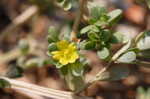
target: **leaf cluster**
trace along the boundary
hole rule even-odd
[[[72,0],[57,0],[57,2],[62,8],[63,6],[64,11],[65,9],[66,11],[71,9],[72,7]]]
[[[108,60],[109,60],[111,55],[111,50],[110,52],[111,46],[111,44],[118,43],[120,43],[123,39],[123,38],[121,34],[122,33],[118,33],[114,32],[110,29],[113,24],[117,23],[121,16],[122,12],[122,11],[118,9],[110,12],[107,12],[107,10],[105,8],[97,6],[91,8],[90,14],[89,25],[88,25],[81,29],[80,34],[83,35],[87,35],[87,39],[85,39],[80,43],[81,49],[90,50],[95,50],[97,51],[97,55],[101,58],[99,59]]]
[[[122,51],[122,53],[120,53],[120,56],[118,54],[117,52],[116,55],[118,55],[119,57],[118,58],[116,61],[120,63],[128,63],[133,64],[131,63],[135,64],[140,62],[140,57],[143,58],[148,59],[150,55],[149,53],[150,49],[150,43],[149,45],[150,41],[150,33],[149,31],[145,31],[145,32],[140,33],[133,42],[133,40],[131,40],[127,42],[129,43],[124,46],[125,50],[122,50],[123,48],[119,51]],[[115,61],[115,58],[114,59]]]

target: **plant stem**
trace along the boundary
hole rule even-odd
[[[79,9],[76,15],[76,17],[75,21],[73,25],[73,28],[71,34],[71,39],[72,41],[76,41],[77,43],[78,40],[76,36],[76,35],[78,32],[78,28],[83,14],[84,10],[84,3],[85,5],[87,0],[79,0]]]
[[[136,61],[137,66],[138,65],[142,65],[148,67],[150,67],[150,62],[138,60],[139,61]]]
[[[92,84],[97,81],[99,81],[99,79],[98,79],[100,75],[104,72],[111,66],[112,62],[113,61],[110,61],[107,66],[102,69],[97,73],[95,77],[86,83],[84,87],[77,92],[75,93],[78,94],[87,88]]]

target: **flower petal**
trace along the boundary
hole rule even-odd
[[[68,60],[67,60],[63,58],[62,58],[58,61],[63,65],[64,65],[68,64]]]
[[[63,40],[59,42],[58,41],[57,46],[59,50],[57,51],[53,51],[52,54],[54,56],[52,56],[54,59],[59,61],[59,63],[62,63],[60,64],[65,65],[69,63],[74,63],[79,57],[78,52],[77,54],[77,49],[74,43],[72,43],[68,44],[70,43],[64,40]]]
[[[73,63],[79,58],[79,54],[78,56],[77,52],[75,52],[70,55],[72,55],[69,60],[69,63]]]

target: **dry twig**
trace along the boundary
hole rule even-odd
[[[17,27],[23,24],[27,21],[38,12],[38,10],[37,6],[32,6],[27,9],[20,15],[13,20],[11,24],[6,27],[7,28],[3,30],[1,36],[1,38],[5,38],[9,33],[11,33],[17,29]]]
[[[22,81],[13,80],[5,77],[0,77],[1,79],[5,79],[7,81],[11,84],[11,88],[24,91],[27,92],[28,92],[42,96],[49,97],[47,98],[60,99],[92,99],[90,98],[84,97],[80,97],[76,96],[71,92],[62,91],[49,88],[46,88],[32,84],[26,83]]]
[[[76,36],[78,32],[78,28],[82,17],[84,10],[84,6],[85,8],[84,4],[86,4],[87,0],[79,0],[79,9],[76,15],[76,17],[75,21],[73,25],[73,28],[71,34],[71,39],[74,41],[78,41],[78,40]]]

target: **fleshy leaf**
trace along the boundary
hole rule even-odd
[[[136,59],[136,53],[132,51],[128,52],[124,54],[116,60],[118,61],[116,62],[123,63],[131,63],[135,61]]]
[[[100,31],[98,27],[94,25],[92,25],[91,29],[92,27],[91,32],[92,32],[96,33]]]
[[[117,33],[113,33],[113,34],[110,41],[112,43],[122,43],[124,39],[124,38],[123,34],[116,32]]]
[[[117,10],[114,10],[108,13],[108,15],[110,18],[108,21],[111,25],[116,24],[114,23],[118,22],[119,18],[120,19],[122,12],[123,11],[119,9],[115,9]]]
[[[51,26],[48,30],[48,37],[47,38],[49,43],[55,42],[59,40],[58,35],[59,37],[59,33],[56,28],[52,27]]]
[[[28,60],[27,60],[24,65],[23,68],[25,69],[34,67],[38,67],[39,66],[39,62],[42,60],[38,58],[33,58]]]
[[[85,27],[79,32],[82,34],[84,34],[88,32],[92,29],[92,25],[89,25]]]
[[[89,32],[88,35],[89,39],[94,41],[95,40],[99,39],[98,35],[95,33]]]
[[[81,42],[80,42],[79,46],[81,48],[79,49],[86,50],[94,49],[96,44],[94,41],[87,41],[85,40]]]
[[[91,9],[90,13],[92,17],[92,18],[97,20],[103,15],[107,13],[106,9],[104,7],[96,6],[92,8]]]
[[[144,37],[140,39],[137,43],[137,48],[139,48],[141,50],[146,50],[150,49],[150,32],[145,32]]]
[[[27,54],[29,51],[29,46],[30,48],[28,41],[26,40],[20,40],[19,43],[19,45],[18,45],[22,53],[23,54]]]
[[[73,76],[71,73],[71,71],[69,72],[68,73],[65,77],[66,83],[67,81],[68,86],[72,91],[76,91],[77,92],[83,88],[85,84],[84,79],[83,81],[83,77],[80,76],[76,77],[78,76]]]
[[[70,1],[66,1],[63,5],[64,10],[68,11],[69,10],[72,8],[72,3]]]
[[[147,4],[150,10],[150,0],[146,0]]]
[[[94,6],[90,9],[90,13],[91,17],[89,21],[90,24],[93,24],[97,26],[103,27],[104,25],[104,27],[108,25],[109,16],[107,14],[107,10],[103,7],[98,6]]]
[[[71,64],[72,75],[73,74],[75,76],[82,76],[84,71],[83,64],[79,62],[78,62]]]
[[[94,33],[99,32],[99,28],[97,26],[93,25],[89,25],[85,27],[79,32],[82,34],[84,34],[88,32],[93,32]]]
[[[57,46],[56,43],[52,43],[48,45],[48,51],[52,52],[53,51],[57,50]]]
[[[100,36],[100,39],[105,42],[106,42],[110,39],[111,35],[111,32],[109,30],[106,30],[102,31],[102,32]]]
[[[60,69],[61,74],[66,75],[67,75],[68,71],[68,67],[69,69],[68,65],[66,66],[64,66],[61,68]]]
[[[0,88],[7,88],[11,86],[9,82],[3,79],[0,79]]]
[[[110,54],[109,50],[105,47],[103,48],[101,48],[103,49],[97,52],[97,53],[100,59],[104,59],[104,60],[108,58],[110,55]]]
[[[6,74],[6,76],[12,78],[16,78],[21,77],[23,72],[22,68],[21,68],[17,66],[13,66],[15,65],[11,66]]]
[[[72,0],[57,0],[57,2],[60,6],[64,8],[65,11],[66,9],[66,11],[71,9],[72,7]]]
[[[83,77],[74,77],[72,81],[75,87],[75,92],[77,92],[84,88],[85,87],[85,83],[83,79]]]

